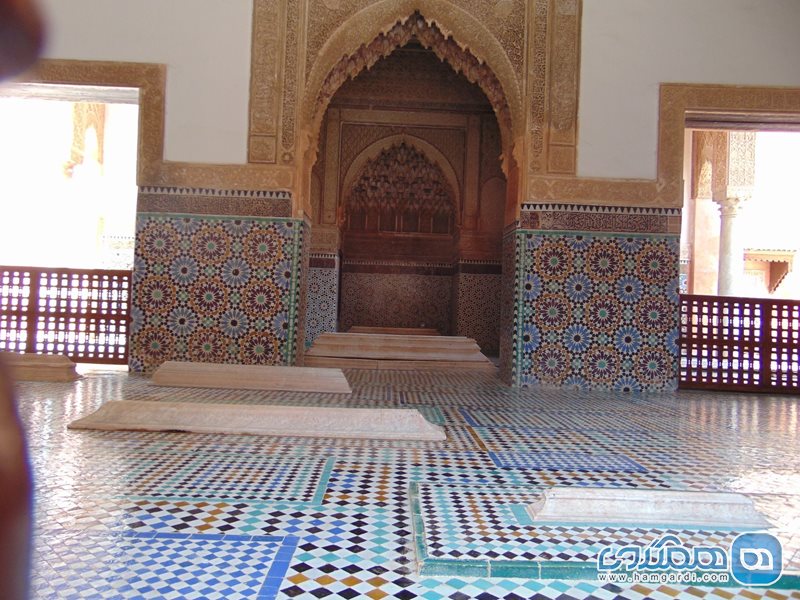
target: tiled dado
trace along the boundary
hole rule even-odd
[[[130,366],[133,371],[150,371],[166,360],[251,364],[292,364],[302,335],[299,314],[304,224],[299,220],[269,215],[291,198],[284,192],[228,192],[157,188],[141,188],[137,219],[132,308]]]
[[[340,265],[338,255],[334,254],[314,254],[310,256],[308,275],[308,289],[305,338],[305,343],[308,348],[322,332],[335,332],[337,328]]]
[[[462,261],[457,264],[453,280],[452,312],[453,322],[452,330],[454,334],[471,338],[477,342],[484,354],[495,357],[499,354],[500,305],[501,265],[493,262]]]
[[[453,264],[344,260],[342,265],[341,288],[340,326],[344,332],[352,326],[382,326],[412,328],[419,327],[435,328],[443,335],[451,335],[451,315]]]
[[[523,386],[537,384],[583,388],[603,388],[621,391],[660,391],[674,389],[676,381],[678,325],[678,289],[680,212],[676,209],[655,209],[587,207],[549,204],[524,205],[519,227],[506,244],[505,253],[515,258],[512,357],[512,384]]]

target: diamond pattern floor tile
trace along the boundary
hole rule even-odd
[[[505,561],[557,560],[577,564],[591,563],[602,546],[652,541],[664,531],[637,527],[549,525],[534,527],[525,520],[524,505],[550,485],[739,491],[752,496],[783,542],[787,569],[800,571],[800,439],[797,398],[694,393],[640,396],[543,389],[511,390],[487,374],[347,371],[352,396],[282,392],[181,389],[153,387],[145,376],[95,372],[71,384],[24,383],[18,386],[20,415],[27,430],[36,491],[35,530],[31,587],[33,598],[332,598],[488,600],[614,598],[800,598],[795,590],[675,585],[612,584],[596,581],[474,577],[459,570],[462,560]],[[66,430],[66,424],[112,399],[330,406],[417,408],[428,420],[444,426],[449,438],[443,442],[323,439],[158,432],[99,432]],[[447,562],[447,574],[419,575],[413,497],[417,497],[425,551]],[[687,544],[726,543],[735,532],[676,530]]]

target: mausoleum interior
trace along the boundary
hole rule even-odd
[[[0,149],[6,160],[41,146],[41,181],[59,180],[45,191],[34,182],[4,203],[6,247],[0,266],[0,352],[63,354],[80,363],[72,381],[18,381],[15,388],[34,484],[30,598],[397,598],[509,600],[524,598],[800,598],[800,277],[793,263],[800,244],[791,232],[800,195],[790,166],[800,160],[800,3],[789,0],[286,0],[137,2],[43,0],[48,40],[38,64],[0,89],[0,111],[24,102],[63,101],[64,126],[48,119]],[[640,552],[671,544],[687,554],[722,556],[718,570],[700,563],[676,569],[685,579],[611,578],[601,558],[614,551]],[[81,429],[75,422],[113,401],[191,406],[201,424]],[[732,549],[757,531],[776,543],[777,576],[765,583],[743,578]],[[58,192],[105,216],[68,224],[69,205],[37,210],[23,205]],[[574,492],[598,495],[561,516],[541,517],[544,499]],[[378,410],[410,411],[436,435],[398,433],[402,419],[378,418]],[[299,416],[297,427],[246,421],[260,406]],[[632,507],[674,497],[684,513],[653,518]],[[9,249],[12,232],[37,250],[26,266]],[[47,245],[62,218],[77,238]],[[753,518],[725,517],[714,501],[752,511]],[[329,419],[358,408],[344,433]],[[83,247],[95,263],[68,265]],[[130,197],[128,218],[102,207],[122,205]],[[170,368],[183,373],[181,381],[158,379]],[[55,155],[56,176],[44,166]],[[591,511],[608,501],[607,515]]]

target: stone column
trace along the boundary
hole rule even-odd
[[[742,237],[743,232],[737,217],[752,193],[755,176],[755,133],[746,131],[730,131],[714,139],[714,154],[712,170],[712,190],[714,202],[718,204],[720,209],[720,236],[719,245],[718,296],[735,296],[742,294],[741,285],[744,279],[744,241]]]
[[[747,198],[733,196],[715,200],[719,206],[720,214],[720,228],[719,251],[718,284],[717,295],[722,296],[739,296],[739,285],[743,277],[744,269],[744,246],[741,237],[739,224],[737,220],[740,210]]]

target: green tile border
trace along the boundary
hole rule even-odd
[[[515,259],[513,325],[512,337],[515,341],[512,353],[512,386],[521,388],[522,369],[524,358],[522,336],[522,327],[524,320],[523,295],[523,283],[525,275],[531,265],[526,262],[525,241],[526,231],[517,229],[514,236],[514,247]]]
[[[295,364],[296,358],[296,332],[302,329],[298,320],[299,313],[300,287],[303,266],[302,261],[302,249],[304,230],[304,221],[295,219],[288,219],[299,224],[293,233],[292,246],[292,270],[289,297],[289,312],[288,319],[289,323],[287,331],[285,360],[287,365],[291,366]]]
[[[529,560],[469,559],[456,559],[432,558],[428,556],[419,493],[419,484],[413,481],[409,486],[409,498],[411,514],[412,532],[419,574],[425,576],[495,577],[553,580],[598,580],[599,571],[594,561],[565,561],[551,560],[533,561]],[[800,573],[790,572],[784,574],[778,581],[763,589],[800,589]],[[689,585],[700,587],[724,587],[737,588],[743,586],[730,577],[728,583],[710,582],[693,582]],[[695,570],[698,576],[706,572],[700,570]],[[615,573],[624,573],[628,571],[620,570]]]
[[[531,526],[535,524],[532,519],[528,513],[525,505],[521,504],[514,504],[510,506],[510,507],[513,514],[519,525],[524,526]]]

